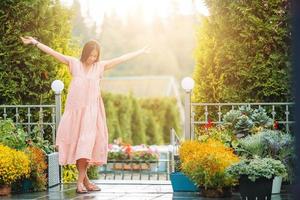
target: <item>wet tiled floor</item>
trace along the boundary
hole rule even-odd
[[[28,199],[49,200],[58,200],[62,199],[83,200],[89,199],[110,200],[169,200],[173,199],[178,200],[218,200],[218,198],[205,198],[201,197],[196,193],[181,192],[177,192],[173,193],[171,185],[169,181],[122,181],[118,180],[114,181],[106,180],[99,180],[95,181],[92,181],[101,187],[103,191],[97,192],[93,192],[86,194],[76,194],[75,189],[76,189],[75,184],[67,184],[56,186],[51,188],[47,191],[43,192],[38,192],[22,194],[17,195],[17,194],[6,197],[0,197],[0,199],[7,200],[16,199],[20,199],[24,200]],[[273,195],[271,200],[290,200],[294,199],[291,194],[287,193],[281,193],[283,194]],[[235,192],[231,198],[221,198],[224,200],[236,200],[240,199],[239,194]]]

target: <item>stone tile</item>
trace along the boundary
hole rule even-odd
[[[211,200],[211,198],[200,197],[198,193],[186,192],[173,192],[169,181],[143,181],[129,180],[125,181],[113,180],[98,180],[94,182],[102,188],[102,191],[98,192],[91,192],[87,194],[80,194],[80,195],[75,192],[76,184],[74,183],[59,185],[48,189],[48,191],[42,192],[38,192],[22,194],[15,194],[8,197],[1,197],[0,199],[7,200],[18,199],[25,200],[29,199],[46,200],[84,200],[89,199],[98,200],[197,200]],[[288,193],[272,195],[272,200],[293,200],[292,195]],[[240,198],[239,193],[234,193],[231,198],[222,198],[222,200],[239,200]],[[214,198],[214,200],[219,200],[218,198]]]

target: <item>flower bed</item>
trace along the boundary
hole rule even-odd
[[[4,162],[2,168],[0,165],[0,179],[3,178],[3,181],[0,180],[0,186],[6,184],[10,186],[13,193],[20,193],[36,191],[45,191],[47,188],[48,180],[46,171],[48,167],[46,156],[54,151],[54,147],[46,140],[39,136],[42,129],[38,126],[35,127],[34,130],[29,133],[24,131],[21,127],[16,126],[10,118],[6,120],[0,120],[0,145],[3,151],[0,151],[0,162],[3,161]],[[23,173],[19,170],[28,171],[26,175],[22,176]],[[9,153],[6,151],[18,152],[18,154],[14,153]],[[12,178],[9,182],[7,179],[8,177]],[[51,178],[48,173],[48,178]],[[29,162],[27,164],[26,158]],[[29,168],[29,171],[26,169]]]
[[[151,148],[147,146],[143,145],[138,146],[124,145],[118,146],[120,145],[109,145],[108,160],[109,163],[113,163],[112,165],[112,169],[117,170],[147,170],[151,169],[151,163],[155,163],[158,162],[159,156],[156,149]]]

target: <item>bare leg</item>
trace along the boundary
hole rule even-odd
[[[101,191],[101,189],[95,184],[90,181],[88,177],[87,172],[86,172],[83,182],[86,188],[90,191]]]
[[[77,188],[80,192],[81,191],[86,189],[83,184],[84,179],[86,174],[87,168],[87,164],[86,159],[78,159],[76,162],[76,164],[79,174],[77,182]]]

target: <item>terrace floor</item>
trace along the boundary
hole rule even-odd
[[[38,192],[22,194],[16,194],[6,197],[1,197],[0,199],[7,200],[16,199],[20,199],[24,200],[28,199],[49,200],[58,200],[62,199],[83,200],[89,199],[102,200],[168,200],[172,199],[179,200],[220,200],[217,198],[209,198],[199,197],[199,193],[183,192],[173,192],[172,187],[170,181],[159,181],[121,180],[96,180],[92,181],[102,188],[102,191],[98,192],[93,192],[86,194],[77,194],[75,191],[76,187],[76,183],[64,184],[55,186],[44,192]],[[284,191],[280,194],[272,195],[272,200],[290,200],[294,199],[292,195],[286,191]],[[234,193],[231,198],[222,198],[222,200],[236,200],[240,199],[239,193]]]

